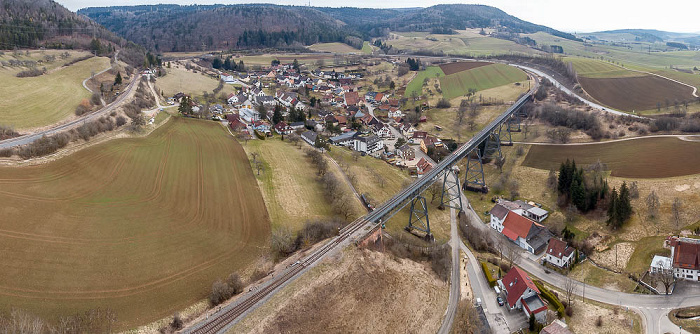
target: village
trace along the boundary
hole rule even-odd
[[[367,90],[362,84],[363,74],[359,71],[345,73],[316,69],[312,71],[305,70],[305,66],[296,63],[276,64],[257,70],[237,73],[217,71],[221,81],[237,89],[226,97],[227,105],[215,104],[209,107],[210,119],[223,121],[240,138],[250,139],[274,136],[297,136],[306,143],[317,148],[346,147],[363,155],[369,155],[395,166],[408,169],[411,175],[419,177],[430,170],[440,156],[450,153],[447,146],[437,137],[416,129],[415,125],[426,122],[427,118],[414,110],[401,111],[401,98],[392,88],[381,92]],[[190,116],[201,117],[203,106],[189,99],[191,106]],[[186,95],[179,93],[169,99],[169,104],[180,100]]]

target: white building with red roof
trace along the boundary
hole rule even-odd
[[[502,279],[498,281],[501,290],[505,292],[506,296],[507,307],[511,309],[522,309],[528,319],[533,313],[538,322],[544,323],[546,319],[547,306],[539,296],[540,292],[534,283],[527,274],[519,268],[514,266],[508,272]]]
[[[679,279],[683,279],[695,281],[700,281],[700,240],[698,239],[671,237],[669,241],[671,248],[671,255],[672,265],[674,272],[674,276]]]
[[[559,267],[562,268],[568,267],[570,265],[573,258],[575,249],[571,247],[564,241],[560,240],[556,238],[550,238],[545,254],[545,260],[550,263]]]

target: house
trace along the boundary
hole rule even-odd
[[[290,127],[294,130],[300,130],[305,128],[305,123],[302,121],[298,121],[300,122],[294,122],[290,124]]]
[[[399,109],[392,107],[388,112],[388,116],[389,118],[393,118],[402,117],[403,115],[401,111]]]
[[[284,121],[280,121],[274,126],[275,132],[282,135],[286,135],[290,134],[295,130],[290,126]]]
[[[376,123],[372,128],[372,132],[374,133],[381,138],[386,138],[391,136],[391,132],[390,128],[386,125],[382,123]]]
[[[260,120],[260,116],[258,112],[252,109],[248,108],[243,108],[239,110],[239,114],[241,119],[248,123],[251,123],[255,121]]]
[[[356,133],[353,139],[353,149],[356,151],[363,152],[369,154],[373,153],[382,149],[384,145],[380,138],[373,134],[364,134]]]
[[[682,279],[696,281],[700,280],[700,240],[698,239],[672,237],[670,240],[672,267],[674,271],[674,276],[679,279]]]
[[[551,323],[543,328],[540,332],[540,334],[573,334],[573,332],[569,330],[568,325],[560,320],[556,319]]]
[[[503,227],[503,223],[506,217],[510,210],[504,206],[498,203],[490,210],[490,225],[492,229],[496,230],[500,233],[502,233]]]
[[[231,130],[235,132],[238,131],[246,130],[246,125],[242,122],[241,121],[239,115],[235,114],[230,114],[226,116],[227,121],[229,122],[229,126]]]
[[[374,102],[379,103],[380,103],[386,100],[386,98],[384,94],[382,93],[378,93],[375,95]]]
[[[565,268],[569,266],[572,262],[574,254],[574,248],[569,246],[566,242],[556,238],[551,238],[546,249],[545,256],[545,261],[554,265],[561,268]]]
[[[356,132],[354,131],[350,131],[343,134],[329,138],[329,142],[334,145],[339,146],[350,146],[354,145],[354,141],[353,137],[355,136]]]
[[[415,129],[412,125],[408,123],[403,123],[405,124],[401,124],[398,129],[401,133],[403,135],[407,137],[413,137],[415,130]]]
[[[542,209],[524,201],[520,200],[513,201],[499,200],[499,204],[505,207],[509,210],[536,222],[540,223],[548,217],[548,211]]]
[[[511,310],[518,309],[522,309],[528,319],[530,314],[534,314],[537,321],[544,323],[546,320],[547,305],[538,297],[540,292],[532,280],[524,271],[514,265],[502,279],[497,282],[499,286],[506,296],[507,307]]]
[[[544,250],[549,241],[554,235],[545,227],[511,211],[509,211],[506,215],[501,226],[496,225],[497,230],[520,247],[533,254],[537,254]]]
[[[417,164],[416,165],[416,170],[419,177],[430,171],[433,167],[433,165],[428,161],[424,158],[421,158]]]
[[[671,258],[659,255],[655,255],[652,260],[650,267],[650,273],[667,273],[673,270]]]
[[[252,124],[253,129],[261,133],[267,134],[271,134],[271,129],[270,124],[266,122],[268,121],[263,121],[257,120],[259,121],[254,121]]]
[[[354,106],[358,104],[360,100],[358,93],[359,92],[346,92],[344,95],[344,104],[347,106]]]
[[[422,140],[426,138],[427,134],[427,132],[423,131],[414,131],[411,138],[409,140],[410,143],[415,144],[419,144]]]
[[[415,159],[415,150],[407,145],[407,143],[396,149],[396,155],[404,159],[405,160],[411,160]]]
[[[428,149],[442,147],[443,145],[439,138],[433,136],[427,135],[425,138],[420,141],[420,147],[423,152],[427,154],[428,153]]]
[[[267,107],[274,107],[276,103],[274,97],[266,95],[262,95],[264,96],[256,96],[255,98],[257,103]]]
[[[301,138],[310,145],[314,145],[318,136],[316,132],[309,130],[302,133]]]

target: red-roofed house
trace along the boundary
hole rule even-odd
[[[358,92],[346,92],[344,95],[344,104],[347,106],[352,106],[357,105],[360,100]]]
[[[696,239],[672,237],[670,240],[672,265],[674,271],[674,275],[676,278],[696,281],[700,280],[700,240]]]
[[[496,230],[497,230],[520,247],[534,254],[537,254],[544,250],[549,241],[553,236],[551,232],[542,225],[536,223],[511,211],[509,211],[506,215],[501,226],[496,226]]]
[[[417,164],[416,166],[418,175],[421,176],[426,173],[430,171],[433,167],[431,163],[426,160],[425,158],[421,158]]]
[[[295,130],[284,121],[279,121],[274,127],[275,131],[279,134],[282,135],[286,135],[290,134]]]
[[[560,240],[556,238],[551,238],[546,249],[545,256],[545,260],[550,263],[562,268],[568,267],[571,263],[574,253],[574,248],[569,246],[565,241]]]
[[[547,307],[539,296],[540,292],[528,275],[524,271],[514,265],[502,279],[498,281],[501,290],[505,292],[507,305],[511,310],[516,309],[522,309],[529,319],[530,313],[534,314],[537,320],[544,323],[546,319],[546,313]]]

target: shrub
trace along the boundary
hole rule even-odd
[[[126,125],[126,119],[122,116],[118,116],[116,119],[116,126],[119,127],[124,125],[125,123]]]
[[[46,71],[46,68],[41,69],[33,68],[28,70],[22,71],[17,73],[16,76],[21,78],[26,77],[35,77],[43,75]]]
[[[540,295],[546,299],[555,309],[559,318],[561,318],[564,314],[564,307],[562,303],[556,295],[555,295],[548,289],[543,285],[541,281],[537,280],[533,282],[540,291]]]
[[[177,330],[182,329],[184,324],[184,323],[178,311],[173,315],[173,319],[170,325],[171,328]]]
[[[480,261],[482,269],[488,282],[491,287],[494,287],[496,284],[496,279],[493,278],[486,262]]]
[[[222,281],[218,280],[213,283],[211,292],[209,297],[209,301],[211,306],[215,306],[220,304],[229,299],[233,295],[232,290],[229,286]]]
[[[0,157],[11,157],[14,153],[14,149],[10,148],[0,149]]]
[[[443,98],[439,100],[436,106],[437,108],[441,108],[442,109],[451,107],[451,103],[447,99]]]
[[[91,100],[90,100],[93,105],[101,105],[101,97],[99,93],[95,92],[91,95]]]
[[[254,132],[257,138],[261,140],[265,140],[266,139],[264,134],[260,133],[258,130],[254,130]]]
[[[598,316],[597,321],[596,319],[595,325],[598,327],[602,327],[603,323],[602,316]]]

